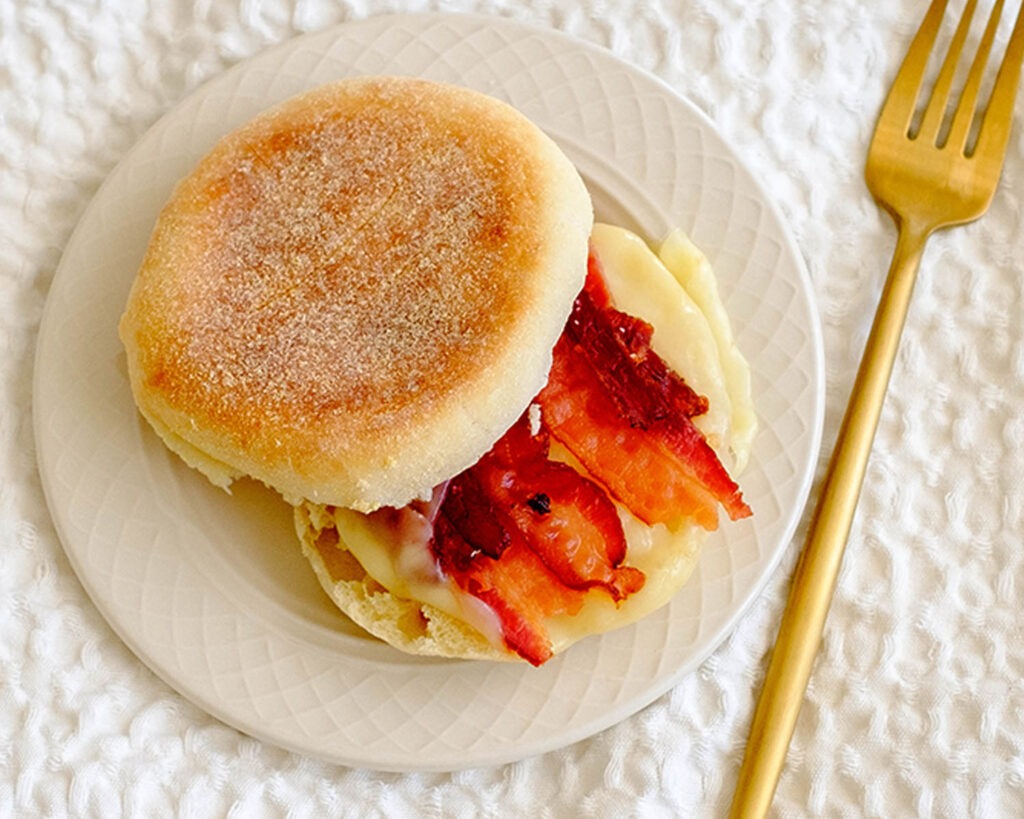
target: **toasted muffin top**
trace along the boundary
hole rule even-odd
[[[370,77],[339,81],[288,100],[223,138],[176,189],[160,215],[120,326],[136,403],[170,447],[221,484],[247,473],[286,495],[362,510],[404,503],[474,462],[517,418],[546,380],[551,351],[585,275],[592,206],[580,176],[554,143],[524,116],[500,101],[465,88],[408,78]]]

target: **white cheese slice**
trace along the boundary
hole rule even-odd
[[[637,235],[622,228],[600,223],[595,225],[591,237],[591,247],[598,260],[613,303],[617,309],[646,321],[654,328],[651,346],[690,386],[709,401],[709,412],[694,420],[716,450],[721,449],[729,433],[732,405],[719,358],[719,347],[706,315],[648,245]]]
[[[660,259],[697,305],[706,318],[718,348],[718,357],[731,403],[729,447],[733,457],[732,469],[736,473],[744,469],[757,427],[757,419],[752,402],[749,364],[736,345],[729,317],[719,294],[717,281],[709,260],[681,229],[675,229],[663,242],[659,251]]]

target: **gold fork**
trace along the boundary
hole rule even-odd
[[[951,89],[977,0],[967,2],[922,116],[915,113],[930,55],[946,11],[947,0],[934,0],[912,43],[881,112],[867,158],[866,181],[877,202],[893,216],[899,231],[895,252],[811,524],[808,538],[794,573],[791,590],[754,717],[730,815],[734,817],[763,817],[770,806],[816,655],[858,499],[926,239],[937,229],[973,221],[988,209],[1001,173],[1024,51],[1024,5],[1019,12],[984,114],[976,112],[983,76],[1003,9],[1003,0],[995,1],[955,109],[950,113]]]

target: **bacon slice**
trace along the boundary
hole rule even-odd
[[[650,424],[665,420],[677,412],[690,419],[708,412],[708,399],[695,391],[652,350],[650,343],[654,328],[646,322],[614,308],[595,255],[591,253],[588,259],[588,274],[583,292],[579,295],[564,332],[584,350],[608,396],[631,425],[646,429]]]
[[[433,544],[440,566],[464,591],[486,603],[498,617],[506,646],[533,665],[539,666],[552,656],[551,644],[545,623],[546,618],[560,614],[575,615],[582,606],[585,593],[563,586],[519,536],[513,537],[499,559],[492,558],[467,543],[447,518],[441,514],[436,524]]]
[[[512,528],[505,510],[499,505],[481,481],[480,470],[470,469],[453,478],[449,483],[447,495],[440,509],[441,516],[447,519],[472,550],[465,558],[470,559],[477,552],[498,560],[512,543]]]
[[[592,261],[585,289],[577,299],[565,331],[554,349],[554,362],[547,386],[538,396],[544,425],[570,450],[602,485],[645,523],[674,523],[684,516],[692,516],[705,529],[717,529],[719,503],[733,519],[749,516],[752,512],[711,446],[690,419],[707,410],[706,400],[694,392],[650,347],[651,326],[611,307],[596,262]]]
[[[627,545],[617,510],[600,486],[580,474],[570,465],[549,460],[549,435],[543,430],[536,436],[531,435],[527,418],[522,417],[472,471],[479,476],[491,498],[501,504],[528,545],[566,587],[584,590],[601,586],[617,602],[643,586],[643,574],[636,569],[620,566],[626,555]]]
[[[549,439],[545,431],[534,437],[525,414],[478,463],[450,481],[435,524],[432,548],[442,568],[465,591],[487,603],[498,614],[507,646],[535,665],[550,657],[550,646],[544,621],[547,616],[577,613],[588,590],[600,589],[617,602],[642,588],[646,577],[636,568],[620,565],[626,556],[626,541],[616,508],[601,488],[569,466],[549,459]]]

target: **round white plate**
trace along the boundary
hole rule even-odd
[[[661,82],[601,50],[559,35],[498,18],[440,15],[375,18],[295,39],[231,69],[186,99],[151,129],[105,181],[68,244],[49,296],[39,342],[35,389],[35,420],[39,460],[48,502],[70,560],[97,607],[137,656],[180,693],[233,727],[281,746],[348,765],[395,770],[444,770],[506,762],[580,740],[636,712],[678,682],[717,646],[760,590],[790,540],[809,492],[824,414],[822,344],[809,282],[789,233],[758,183],[702,114]],[[336,77],[371,73],[412,74],[466,85],[508,100],[548,132],[575,162],[592,190],[598,217],[659,240],[671,227],[682,226],[708,254],[717,271],[740,346],[750,360],[761,427],[743,485],[754,519],[724,526],[708,543],[693,579],[671,604],[635,626],[584,641],[542,667],[414,658],[364,637],[329,604],[297,549],[288,508],[267,490],[243,481],[229,497],[170,455],[134,411],[116,325],[159,209],[174,185],[221,136],[273,103]]]

